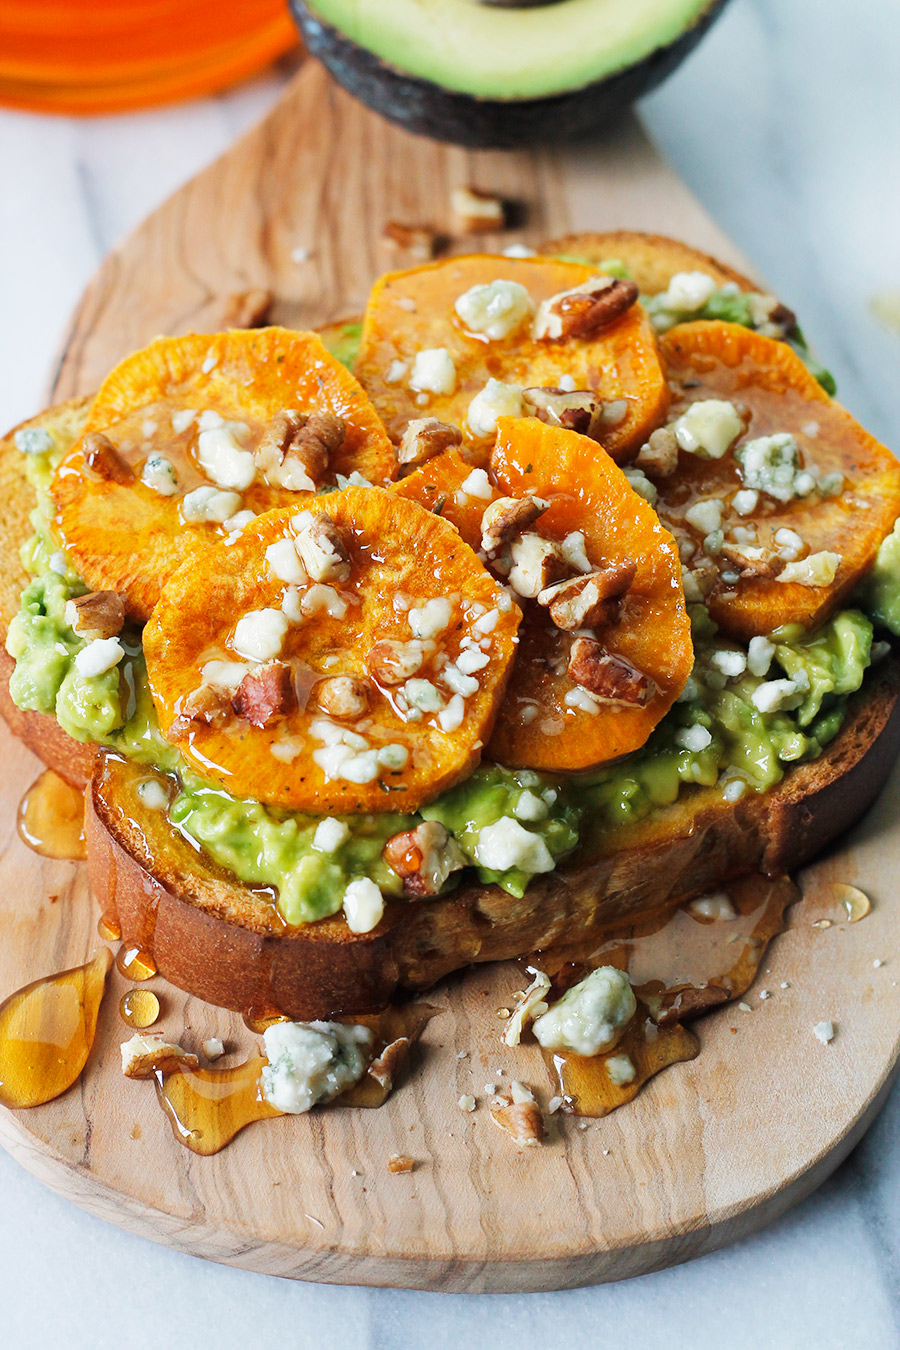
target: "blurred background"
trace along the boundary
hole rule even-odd
[[[481,1298],[294,1285],[195,1260],[121,1232],[59,1200],[0,1150],[0,1345],[33,1350],[56,1344],[104,1350],[133,1337],[146,1350],[214,1343],[215,1350],[252,1346],[456,1347],[467,1338],[501,1348],[580,1332],[600,1346],[626,1335],[633,1344],[697,1349],[726,1338],[730,1349],[895,1350],[900,1343],[900,1098],[896,1090],[884,1114],[848,1163],[811,1199],[755,1238],[689,1265],[616,1286],[559,1294]],[[705,41],[665,85],[639,105],[639,115],[660,149],[774,290],[796,309],[852,411],[887,443],[898,445],[900,238],[900,9],[890,0],[734,0]],[[7,426],[41,408],[54,357],[79,294],[108,250],[166,196],[227,147],[274,103],[300,59],[282,0],[0,0],[0,210],[0,422]]]
[[[25,109],[64,114],[91,114],[117,112],[206,94],[247,77],[297,45],[297,33],[284,0],[89,0],[4,0],[0,8],[0,103]]]

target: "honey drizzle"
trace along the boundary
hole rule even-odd
[[[18,1108],[40,1105],[61,1095],[80,1077],[94,1042],[98,1014],[112,957],[104,946],[90,963],[31,982],[10,996],[0,1006],[0,1102],[9,1107]]]
[[[700,1042],[681,1022],[740,996],[751,986],[770,940],[785,927],[784,912],[800,895],[794,883],[787,877],[773,879],[755,875],[731,883],[726,892],[736,914],[730,919],[703,919],[686,904],[607,929],[585,949],[559,953],[553,961],[539,955],[532,962],[553,976],[555,998],[600,965],[614,966],[628,972],[638,1000],[638,1011],[619,1043],[607,1053],[587,1059],[570,1053],[543,1052],[565,1110],[584,1116],[602,1116],[634,1098],[649,1078],[670,1064],[695,1058]],[[636,1071],[632,1083],[614,1085],[606,1067],[613,1056],[627,1054]]]
[[[169,1121],[175,1138],[194,1153],[209,1157],[221,1150],[244,1128],[251,1123],[283,1114],[264,1099],[260,1073],[267,1061],[262,1055],[253,1055],[245,1063],[225,1069],[190,1068],[157,1074],[157,1094],[159,1102]]]
[[[46,769],[24,794],[19,805],[17,815],[17,831],[23,842],[36,853],[49,858],[76,861],[85,859],[84,816],[84,795],[51,769]]]
[[[672,1064],[693,1059],[699,1053],[700,1043],[696,1035],[678,1022],[657,1025],[646,1004],[639,1001],[637,1011],[619,1043],[608,1053],[589,1058],[546,1051],[544,1057],[556,1081],[556,1090],[565,1102],[565,1109],[579,1116],[602,1117],[633,1099],[650,1078]],[[635,1075],[631,1082],[615,1084],[608,1071],[609,1060],[625,1054],[634,1066]]]
[[[193,1152],[207,1157],[218,1152],[249,1124],[284,1114],[264,1100],[260,1074],[267,1061],[263,1055],[253,1055],[243,1064],[229,1068],[184,1068],[156,1075],[158,1100],[170,1123],[175,1138]],[[394,1087],[409,1050],[438,1010],[424,1003],[391,1007],[378,1014],[343,1020],[369,1026],[375,1036],[370,1066],[360,1082],[333,1100],[333,1104],[373,1108],[382,1105]],[[268,1015],[259,1020],[267,1025],[282,1019],[281,1015]],[[250,1027],[249,1013],[244,1021]]]
[[[160,1004],[158,996],[152,990],[133,988],[123,994],[119,1003],[119,1012],[122,1019],[126,1024],[139,1030],[144,1030],[154,1025],[160,1014]]]

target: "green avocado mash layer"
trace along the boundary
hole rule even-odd
[[[126,655],[116,667],[97,676],[82,676],[74,660],[86,644],[65,622],[65,602],[87,590],[51,537],[48,484],[64,449],[43,431],[23,448],[26,474],[37,492],[33,535],[22,548],[22,563],[31,577],[8,633],[7,650],[16,662],[9,690],[18,707],[53,715],[76,741],[96,741],[174,778],[178,789],[167,809],[173,827],[245,882],[277,888],[279,911],[289,924],[301,924],[340,912],[346,887],[355,878],[370,877],[386,895],[403,898],[403,883],[381,857],[386,839],[424,819],[440,821],[457,841],[480,879],[521,897],[534,875],[549,872],[568,854],[599,852],[610,833],[676,801],[684,785],[719,786],[727,801],[777,784],[790,764],[815,759],[841,728],[848,697],[860,688],[873,656],[873,624],[900,637],[900,521],[885,541],[851,608],[841,611],[812,635],[795,626],[751,643],[749,650],[720,638],[705,606],[691,606],[696,666],[681,697],[639,751],[612,765],[587,773],[556,776],[486,764],[414,815],[391,813],[338,817],[346,827],[342,841],[326,849],[315,844],[320,818],[239,799],[202,779],[160,734],[148,685],[139,631],[126,629],[120,638]],[[356,325],[348,326],[346,360],[351,363]],[[460,881],[459,872],[447,884],[448,891]]]
[[[815,758],[840,729],[849,695],[859,689],[871,660],[873,622],[861,608],[842,610],[812,636],[794,628],[772,636],[772,668],[764,675],[723,673],[747,657],[735,644],[720,640],[704,606],[692,607],[697,664],[681,699],[659,725],[644,748],[615,765],[585,774],[558,776],[485,765],[414,815],[387,814],[343,817],[347,837],[332,851],[319,850],[313,841],[320,818],[240,800],[205,782],[159,734],[138,634],[122,634],[127,656],[112,670],[91,678],[78,674],[74,659],[85,644],[65,622],[65,602],[86,589],[42,532],[39,507],[36,534],[23,552],[33,578],[23,593],[20,611],[11,623],[6,647],[17,663],[9,687],[17,706],[55,715],[63,729],[77,740],[98,742],[177,778],[179,789],[167,811],[173,825],[243,881],[278,888],[280,910],[287,923],[301,924],[339,912],[348,882],[369,876],[386,895],[402,897],[402,883],[380,856],[387,838],[425,818],[442,822],[458,842],[480,878],[521,897],[533,875],[548,871],[576,849],[598,850],[606,833],[676,801],[683,785],[720,786],[728,799],[770,788],[782,778],[786,765]],[[900,633],[900,536],[897,529],[885,542],[860,600],[891,633]],[[515,863],[498,871],[484,831],[502,821],[513,822],[519,852]],[[754,703],[754,694],[765,682],[768,694],[764,711]]]

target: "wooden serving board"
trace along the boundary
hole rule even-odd
[[[729,1006],[700,1021],[701,1055],[658,1076],[631,1105],[596,1123],[557,1118],[546,1146],[521,1152],[489,1121],[483,1085],[519,1078],[549,1097],[549,1080],[535,1045],[505,1050],[496,1013],[522,981],[514,967],[483,968],[439,987],[430,998],[442,1011],[428,1026],[408,1080],[378,1112],[334,1109],[254,1124],[216,1157],[198,1158],[175,1142],[150,1084],[122,1079],[118,1045],[129,1034],[116,1010],[126,982],[113,970],[92,1056],[81,1083],[52,1104],[16,1113],[0,1109],[0,1142],[40,1179],[85,1208],[145,1237],[218,1261],[294,1278],[461,1291],[547,1290],[630,1276],[705,1253],[756,1229],[812,1191],[855,1145],[883,1102],[897,1063],[900,1015],[891,954],[900,949],[900,909],[892,904],[900,852],[894,781],[854,838],[803,876],[804,899],[764,963],[748,1013]],[[217,326],[224,295],[259,285],[275,292],[274,320],[302,327],[360,311],[373,278],[392,262],[378,239],[386,220],[442,224],[450,187],[470,181],[521,203],[524,230],[485,241],[496,248],[578,228],[638,227],[670,233],[740,264],[734,250],[655,153],[634,121],[625,121],[607,141],[568,152],[472,153],[411,138],[361,109],[309,63],[263,123],[162,207],[104,263],[75,316],[55,381],[56,398],[90,391],[116,360],[157,333]],[[97,948],[96,916],[81,865],[41,860],[19,843],[14,825],[18,800],[40,765],[2,728],[1,995],[43,974],[82,962]],[[240,1019],[152,980],[164,1007],[158,1029],[194,1043],[218,1034],[242,1060],[256,1043]],[[832,881],[853,882],[874,897],[874,911],[859,924],[813,928],[812,919],[835,909],[827,893]],[[417,1159],[412,1174],[391,1174],[386,1163],[395,1152]],[[823,1019],[833,1019],[837,1037],[824,1047],[811,1030]],[[471,1092],[482,1100],[474,1114],[460,1112],[457,1098]]]

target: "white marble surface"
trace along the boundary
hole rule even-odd
[[[766,1232],[701,1261],[624,1284],[568,1293],[484,1298],[299,1285],[202,1263],[118,1231],[57,1199],[0,1152],[0,1345],[31,1350],[53,1345],[99,1350],[129,1342],[145,1350],[175,1350],[204,1343],[225,1350],[261,1345],[349,1350],[489,1344],[493,1350],[577,1339],[584,1343],[701,1348],[725,1343],[730,1350],[891,1349],[900,1345],[900,1090],[850,1162],[816,1195]],[[737,0],[700,50],[644,108],[648,126],[679,171],[773,286],[798,309],[850,407],[884,439],[900,443],[897,406],[900,336],[879,326],[867,308],[872,293],[900,286],[900,95],[900,13],[890,0]],[[166,111],[83,123],[0,113],[0,423],[6,425],[38,408],[68,314],[103,253],[166,194],[226,146],[275,96],[282,76],[275,74],[226,96]]]

